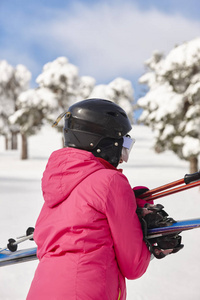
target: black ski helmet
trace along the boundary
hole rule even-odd
[[[95,156],[103,158],[115,166],[117,166],[120,159],[123,141],[123,137],[130,131],[132,127],[125,111],[119,106],[113,102],[108,100],[93,98],[95,99],[89,99],[78,102],[69,107],[69,110],[65,113],[64,136],[64,142],[66,147],[72,147],[85,150],[92,152]]]

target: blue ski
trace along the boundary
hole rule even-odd
[[[198,228],[200,227],[200,219],[190,219],[186,220],[178,221],[177,222],[169,226],[150,229],[148,230],[148,234],[147,238],[149,239],[162,236],[176,233],[180,233],[180,232]],[[37,259],[36,253],[37,249],[36,247],[32,248],[17,251],[13,252],[6,250],[1,251],[1,248],[0,251],[0,267],[3,266],[24,262],[35,260]]]
[[[200,227],[200,219],[190,219],[186,220],[176,221],[177,222],[169,226],[164,227],[160,227],[151,229],[148,230],[148,234],[147,238],[152,238],[167,235],[176,233],[180,233],[180,232],[189,230],[193,229],[198,228]]]
[[[29,261],[37,259],[36,253],[37,249],[36,247],[27,249],[21,250],[19,250],[15,252],[12,252],[8,250],[4,250],[0,252],[0,267],[3,266],[10,265],[23,262]]]

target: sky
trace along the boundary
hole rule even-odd
[[[121,0],[72,0],[36,0],[32,1],[22,0],[0,0],[0,60],[6,60],[10,65],[24,64],[32,74],[31,87],[37,86],[35,80],[42,71],[43,65],[61,56],[66,56],[70,62],[78,67],[80,76],[88,75],[96,78],[96,84],[106,84],[118,77],[122,77],[131,81],[135,92],[135,100],[144,94],[143,87],[138,84],[138,79],[145,71],[144,62],[151,56],[154,51],[159,51],[166,54],[175,46],[200,36],[200,1],[196,0]]]

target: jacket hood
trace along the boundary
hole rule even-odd
[[[56,151],[52,153],[49,159],[45,170],[43,174],[42,182],[42,186],[43,196],[47,206],[52,207],[60,203],[66,199],[77,185],[88,176],[93,173],[104,167],[99,161],[93,154],[87,151],[82,150],[73,148],[64,148]]]

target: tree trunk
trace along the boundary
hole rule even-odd
[[[198,157],[196,156],[192,156],[189,158],[190,168],[190,173],[194,173],[198,171]]]
[[[28,146],[27,137],[25,133],[21,133],[22,143],[21,154],[21,158],[22,160],[27,159],[28,159]]]
[[[9,139],[7,135],[5,135],[5,150],[9,150]]]
[[[13,150],[17,150],[18,146],[17,139],[17,133],[16,132],[12,132],[11,141],[11,149]]]

